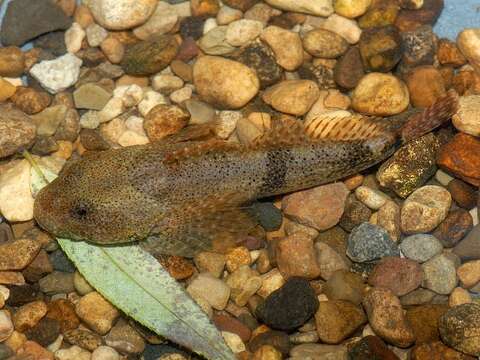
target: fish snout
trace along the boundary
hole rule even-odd
[[[58,210],[55,206],[56,201],[54,195],[47,186],[41,190],[37,195],[34,202],[34,207],[33,211],[34,215],[34,218],[40,227],[41,227],[49,233],[56,234],[59,222],[58,216],[56,214]]]

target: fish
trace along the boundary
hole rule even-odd
[[[190,128],[166,140],[148,144],[88,153],[62,170],[57,178],[39,192],[34,203],[34,218],[41,227],[57,237],[106,245],[117,245],[136,242],[151,254],[191,257],[201,251],[222,251],[235,245],[235,241],[252,231],[258,223],[251,210],[251,204],[258,199],[299,191],[339,180],[374,166],[390,156],[403,144],[430,131],[447,121],[457,111],[458,97],[455,92],[450,92],[430,107],[395,119],[366,117],[359,114],[341,118],[320,118],[305,122],[288,118],[274,122],[273,128],[250,144],[242,144],[225,141],[209,135],[205,127]]]

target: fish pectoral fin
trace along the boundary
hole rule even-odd
[[[258,223],[253,214],[249,210],[251,206],[232,205],[218,198],[194,205],[178,207],[176,211],[169,213],[169,220],[155,228],[151,237],[141,243],[143,248],[154,255],[162,254],[175,255],[186,257],[192,257],[200,251],[207,251],[224,252],[233,247],[243,236],[247,236]]]
[[[304,124],[305,132],[312,140],[335,140],[339,141],[364,140],[382,136],[390,132],[384,121],[384,119],[372,117],[367,117],[359,114],[342,117],[336,117],[328,116],[328,113],[311,119]]]

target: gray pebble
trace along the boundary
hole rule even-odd
[[[405,238],[400,245],[400,248],[403,254],[408,258],[415,261],[422,263],[441,253],[443,249],[441,242],[433,236],[428,234],[416,234]]]

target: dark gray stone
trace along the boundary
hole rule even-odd
[[[71,18],[67,17],[60,7],[56,5],[50,0],[12,0],[8,6],[2,24],[0,35],[0,40],[4,46],[13,45],[20,46],[40,35],[53,31],[60,30],[65,30],[69,28],[72,22]]]
[[[72,273],[76,270],[75,266],[66,255],[62,250],[57,250],[49,254],[49,257],[54,269],[54,270],[64,272]]]
[[[453,252],[461,258],[462,262],[472,260],[476,260],[480,259],[480,225],[476,225],[468,235],[453,248]]]
[[[265,202],[257,202],[252,205],[252,210],[255,217],[259,222],[262,227],[267,231],[275,231],[279,229],[282,223],[282,214],[280,210],[273,205],[273,203]]]
[[[384,229],[372,224],[365,222],[352,230],[347,242],[347,255],[352,261],[359,262],[367,262],[376,260],[388,256],[399,256],[400,252],[396,244],[391,239],[388,233]]]
[[[48,51],[56,57],[62,56],[67,53],[65,41],[65,31],[56,31],[54,32],[50,32],[40,36],[34,41],[34,46]]]

